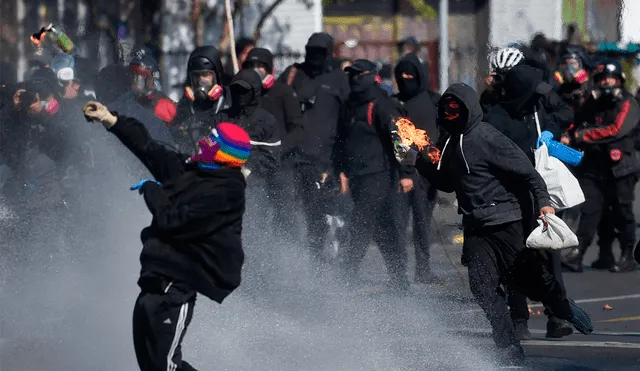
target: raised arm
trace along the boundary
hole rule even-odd
[[[145,166],[159,182],[163,182],[168,179],[178,176],[183,171],[185,156],[171,150],[153,140],[150,136],[144,125],[135,119],[124,116],[118,116],[109,112],[105,106],[97,102],[90,102],[85,105],[84,110],[85,115],[88,119],[100,121],[110,132],[117,136],[120,140]]]

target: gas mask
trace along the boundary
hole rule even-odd
[[[615,84],[602,83],[602,80],[596,81],[597,86],[592,92],[592,96],[597,100],[610,101],[614,101],[618,100],[622,98],[622,91],[621,84],[617,79]]]
[[[133,73],[131,79],[131,87],[134,92],[141,95],[145,95],[149,93],[152,89],[149,85],[149,80],[150,78],[146,76],[141,74]]]
[[[264,64],[257,62],[246,65],[246,67],[254,70],[259,74],[262,81],[262,88],[266,91],[273,87],[275,83],[275,79],[272,74],[267,73]]]
[[[463,102],[456,97],[451,95],[447,95],[442,98],[438,104],[438,120],[441,127],[450,134],[454,135],[463,133],[467,126],[469,113]]]
[[[582,84],[588,81],[588,73],[584,68],[581,61],[576,58],[570,58],[564,60],[562,64],[558,70],[554,75],[557,82],[561,84],[572,83]]]
[[[199,70],[189,72],[189,79],[190,85],[185,88],[185,94],[191,101],[204,101],[208,100],[215,101],[219,99],[223,94],[223,90],[221,86],[217,84],[217,78],[215,72],[210,70]]]

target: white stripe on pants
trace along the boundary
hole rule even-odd
[[[173,362],[173,358],[176,350],[179,344],[180,344],[180,340],[185,329],[185,325],[187,317],[189,302],[185,302],[181,307],[179,313],[178,319],[176,324],[176,328],[173,340],[167,356],[167,371],[176,371],[177,365]]]

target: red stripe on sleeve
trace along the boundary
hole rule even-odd
[[[627,117],[631,104],[630,100],[626,100],[623,104],[620,111],[617,115],[614,123],[602,128],[597,128],[586,130],[583,134],[583,140],[586,142],[599,140],[614,136],[618,134],[624,123]]]

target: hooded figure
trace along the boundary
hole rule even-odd
[[[268,49],[260,48],[253,48],[249,53],[242,67],[244,69],[252,69],[259,73],[262,80],[262,97],[260,106],[274,116],[277,123],[278,133],[283,142],[282,151],[282,156],[285,157],[295,156],[299,150],[300,142],[304,136],[302,122],[302,113],[300,108],[300,104],[293,89],[288,85],[279,80],[274,80],[273,73],[273,55]]]
[[[521,364],[524,360],[524,352],[515,334],[504,297],[499,294],[499,287],[504,282],[508,288],[514,287],[536,301],[540,301],[549,306],[558,317],[568,320],[582,333],[590,333],[592,329],[589,315],[566,298],[556,281],[537,258],[533,257],[537,252],[526,248],[521,222],[522,216],[517,197],[512,190],[526,187],[534,196],[540,208],[540,215],[554,212],[545,183],[527,157],[515,144],[489,124],[482,122],[482,110],[475,91],[467,85],[458,83],[449,87],[438,104],[439,125],[449,134],[444,138],[439,161],[432,161],[427,155],[406,156],[402,162],[414,163],[419,172],[442,191],[456,193],[464,229],[464,241],[462,261],[468,268],[471,291],[491,323],[495,343],[502,350],[506,363]]]
[[[340,118],[349,94],[349,85],[345,73],[328,61],[333,59],[333,38],[325,33],[313,33],[309,39],[306,48],[305,61],[288,67],[279,77],[279,81],[292,87],[300,104],[304,129],[304,135],[298,143],[298,152],[294,159],[296,187],[306,216],[308,243],[311,251],[322,251],[328,232],[328,226],[325,215],[334,215],[331,206],[336,196],[330,184],[337,184],[338,180],[332,170],[337,128]]]
[[[415,54],[410,53],[404,56],[396,66],[394,72],[399,91],[396,97],[403,106],[408,118],[420,129],[425,130],[430,138],[436,143],[440,134],[437,124],[437,113],[436,108],[431,99],[432,95],[428,88],[429,81],[424,66]],[[415,281],[419,283],[431,283],[439,281],[430,270],[430,243],[429,239],[431,220],[437,195],[437,189],[430,184],[414,170],[412,176],[415,188],[407,195],[414,222],[413,230],[416,261]]]
[[[528,157],[533,165],[534,161],[534,151],[537,147],[538,132],[536,124],[540,126],[540,131],[549,131],[554,134],[554,139],[559,140],[564,130],[560,127],[550,118],[543,105],[543,96],[551,92],[552,86],[543,81],[543,71],[526,65],[518,65],[507,72],[504,83],[500,86],[503,90],[503,97],[499,104],[493,107],[487,116],[488,122],[518,145]]]
[[[260,107],[260,100],[262,92],[262,80],[255,70],[243,69],[234,76],[229,87],[230,96],[233,103],[231,107],[216,114],[213,121],[216,123],[229,122],[237,124],[249,133],[253,150],[252,156],[246,164],[245,169],[263,178],[272,175],[279,167],[281,142],[278,134],[276,120],[272,115]]]
[[[520,147],[534,166],[534,151],[537,147],[538,137],[538,125],[541,132],[548,131],[552,132],[558,141],[564,131],[545,110],[545,98],[551,94],[555,96],[550,85],[545,82],[542,70],[525,65],[518,65],[509,70],[506,74],[504,82],[501,86],[503,93],[503,100],[489,112],[488,119],[491,124]],[[530,338],[527,322],[529,318],[529,314],[525,296],[517,292],[510,292],[508,299],[512,319],[516,328],[517,335],[522,339]],[[518,197],[522,214],[523,233],[527,236],[536,228],[536,208],[529,191],[525,188],[520,188],[515,192]],[[546,337],[558,338],[572,334],[572,330],[570,326],[555,316],[550,309],[546,308],[545,313],[548,317]],[[564,285],[562,277],[561,257],[559,252],[544,253],[542,257],[547,264],[549,271],[558,282],[559,287],[564,291]]]
[[[265,190],[269,199],[273,201],[274,208],[273,229],[289,240],[294,239],[299,228],[296,224],[296,220],[290,216],[295,214],[295,204],[289,201],[295,198],[295,192],[292,166],[300,152],[300,144],[304,136],[300,104],[293,89],[285,83],[274,79],[273,72],[273,55],[268,49],[260,48],[253,48],[248,54],[242,66],[243,70],[253,70],[257,72],[262,80],[262,95],[260,101],[260,107],[271,114],[275,119],[278,137],[282,139],[281,154],[281,165],[277,172],[268,178]]]
[[[197,292],[220,303],[240,285],[244,256],[241,234],[245,203],[245,180],[240,169],[250,155],[251,147],[247,133],[235,124],[220,124],[197,142],[198,154],[191,156],[175,152],[152,140],[142,124],[134,119],[112,114],[101,103],[91,102],[83,109],[87,118],[99,121],[125,145],[147,168],[156,181],[143,181],[130,188],[142,194],[153,219],[150,225],[141,232],[143,247],[140,257],[141,273],[138,281],[141,291],[135,303],[133,318],[134,348],[141,369],[165,370],[194,370],[182,357],[180,344],[191,320]]]
[[[195,151],[197,141],[209,131],[210,124],[207,120],[216,113],[231,106],[231,98],[228,90],[223,87],[223,69],[220,57],[220,53],[215,47],[208,45],[196,48],[189,57],[187,68],[187,82],[184,96],[178,103],[176,116],[171,127],[175,139],[181,151],[187,153]]]
[[[343,260],[343,270],[349,279],[356,280],[359,267],[371,239],[377,243],[383,256],[391,280],[392,288],[402,292],[408,290],[409,284],[406,273],[407,256],[404,244],[404,232],[399,221],[401,202],[399,187],[405,193],[409,192],[413,186],[411,175],[415,169],[397,164],[392,139],[393,133],[397,131],[395,122],[402,114],[400,106],[379,87],[376,63],[359,58],[353,65],[346,68],[351,90],[345,116],[340,122],[338,129],[336,160],[336,171],[348,180],[348,186],[354,202],[352,220],[349,224],[351,231],[351,244]],[[311,253],[320,254],[319,250]]]

